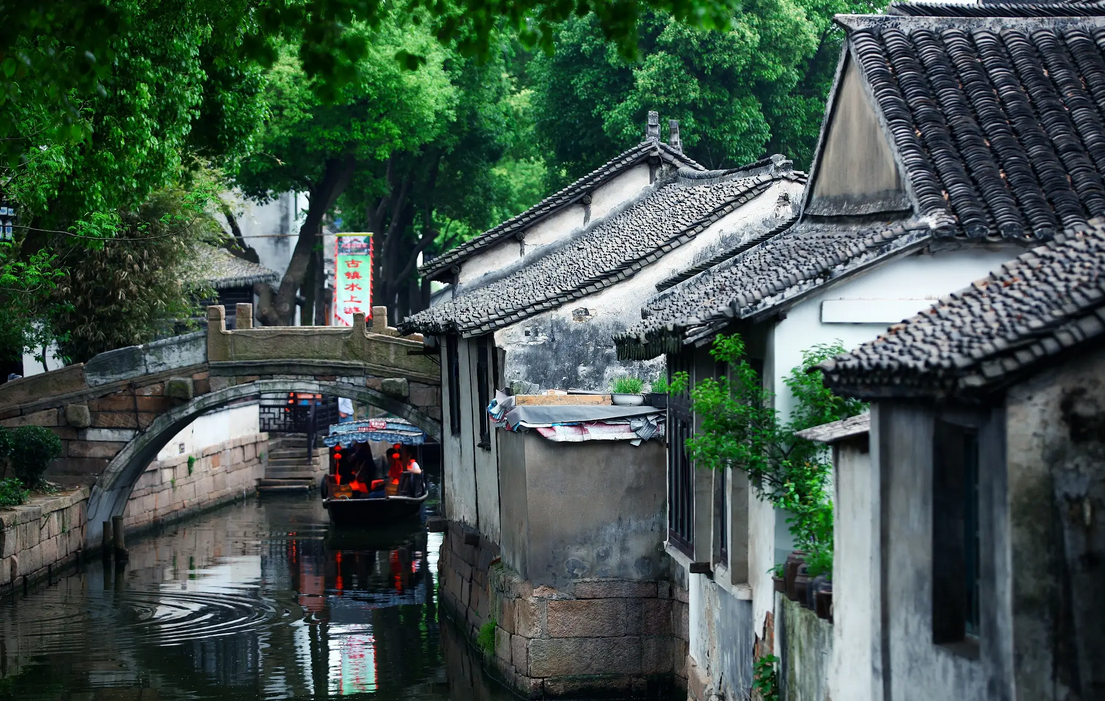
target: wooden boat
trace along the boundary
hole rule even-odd
[[[379,526],[417,518],[428,495],[423,474],[403,473],[401,481],[397,480],[370,494],[365,483],[358,482],[357,478],[341,480],[342,457],[359,446],[370,442],[405,446],[420,455],[420,447],[425,439],[425,433],[416,426],[402,419],[387,418],[334,424],[324,442],[331,450],[330,470],[322,485],[323,502],[332,524],[339,527]],[[344,469],[357,475],[364,466]],[[386,483],[387,479],[371,479],[371,484]]]

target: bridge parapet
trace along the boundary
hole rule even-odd
[[[440,366],[421,353],[422,335],[403,336],[394,328],[386,325],[386,307],[374,307],[373,324],[368,327],[364,313],[355,314],[353,327],[252,327],[252,304],[239,304],[236,309],[237,329],[226,330],[224,306],[208,307],[207,356],[213,375],[260,375],[287,374],[293,364],[301,372],[305,364],[315,366],[322,373],[335,376],[374,374],[386,377],[405,377],[409,380],[434,384],[440,383]]]

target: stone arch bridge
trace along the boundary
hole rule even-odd
[[[47,478],[67,486],[90,485],[86,536],[88,546],[99,545],[102,521],[122,513],[136,481],[168,441],[198,416],[236,402],[271,393],[303,392],[354,398],[406,418],[437,440],[441,440],[440,373],[437,358],[424,355],[421,335],[403,336],[386,324],[386,307],[374,307],[371,327],[359,313],[352,327],[252,327],[252,304],[237,305],[236,330],[227,331],[223,306],[209,306],[207,330],[97,355],[87,362],[0,385],[0,426],[38,425],[50,428],[63,440],[64,452],[49,468]]]

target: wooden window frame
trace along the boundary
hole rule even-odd
[[[959,647],[966,643],[977,645],[980,623],[980,559],[981,555],[979,467],[980,459],[978,427],[937,419],[934,427],[932,465],[932,627],[934,644]]]
[[[446,339],[447,367],[447,376],[449,395],[449,404],[448,408],[449,414],[450,434],[454,436],[459,435],[461,431],[460,373],[459,354],[459,343],[457,335],[448,335]]]

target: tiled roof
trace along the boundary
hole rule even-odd
[[[622,153],[588,174],[525,211],[470,240],[424,263],[418,270],[423,276],[436,277],[453,265],[458,264],[480,251],[533,225],[538,221],[562,208],[578,201],[609,179],[625,169],[654,156],[678,167],[685,167],[697,170],[705,170],[702,166],[679,151],[665,143],[649,139]]]
[[[707,335],[735,318],[754,318],[770,313],[776,307],[794,302],[825,284],[915,248],[931,239],[936,228],[951,226],[948,219],[913,218],[874,226],[845,226],[833,223],[800,223],[731,259],[653,297],[642,311],[643,320],[615,338],[619,359],[646,359],[665,353],[678,352],[684,341]]]
[[[889,5],[888,14],[912,16],[965,17],[1029,17],[1052,16],[1058,17],[1077,16],[1095,16],[1103,13],[1105,6],[1100,2],[1068,1],[1058,2],[1030,3],[957,3],[894,2]]]
[[[584,232],[506,276],[465,293],[452,300],[409,317],[400,325],[401,330],[435,334],[458,331],[465,335],[476,335],[492,331],[614,285],[691,239],[729,213],[768,189],[773,182],[782,178],[801,180],[787,167],[779,169],[772,165],[755,164],[757,168],[720,172],[712,181],[681,178],[676,182],[658,184],[640,200],[602,220],[595,222]]]
[[[827,386],[849,395],[871,398],[900,395],[940,395],[992,391],[1086,342],[1105,342],[1105,220],[1097,219],[1087,227],[1080,227],[1003,265],[1000,270],[941,300],[939,304],[892,328],[879,338],[822,365]]]
[[[949,212],[957,218],[960,233],[970,237],[1045,239],[1064,229],[1105,214],[1105,52],[1105,25],[1098,9],[1091,16],[1059,19],[1027,16],[1044,6],[1008,6],[1023,15],[1011,18],[963,17],[843,16],[837,20],[848,29],[848,42],[883,116],[920,213]],[[1089,5],[1062,5],[1078,12],[1089,12]],[[977,5],[977,12],[989,12],[990,5]]]
[[[194,284],[207,284],[217,289],[252,286],[256,282],[272,282],[279,279],[279,274],[264,266],[248,261],[236,256],[224,249],[211,246],[200,246],[195,249],[185,276],[185,281]]]
[[[799,437],[816,442],[831,444],[844,440],[865,435],[870,431],[870,412],[866,412],[861,414],[826,424],[799,431],[795,434]]]
[[[1042,241],[1105,212],[1105,20],[1100,5],[894,5],[897,15],[837,17],[848,30],[848,44],[878,106],[917,208],[912,218],[866,228],[807,216],[789,231],[681,283],[650,300],[643,311],[644,321],[615,339],[621,358],[644,358],[680,350],[684,341],[699,338],[734,318],[758,317],[797,300],[814,288],[938,237]],[[1066,18],[1035,17],[1058,8],[1072,8]]]

